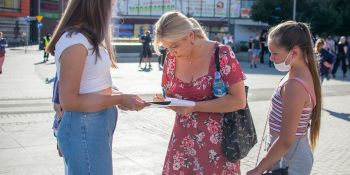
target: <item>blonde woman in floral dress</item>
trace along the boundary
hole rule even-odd
[[[195,106],[191,107],[171,107],[176,113],[176,117],[165,160],[162,174],[167,175],[181,174],[185,175],[200,174],[206,175],[233,174],[240,174],[240,166],[239,162],[229,162],[224,156],[221,149],[222,136],[222,132],[221,128],[223,112],[233,111],[244,108],[246,104],[244,86],[244,81],[245,77],[230,47],[213,41],[208,40],[202,28],[195,19],[189,18],[178,12],[168,12],[161,17],[156,24],[155,31],[155,51],[161,45],[169,50],[165,60],[162,81],[162,86],[165,91],[166,96],[175,98],[195,101]],[[215,51],[217,47],[219,49],[220,73],[227,87],[227,95],[219,98],[214,98],[212,87],[214,79],[215,67]],[[156,100],[162,100],[162,96],[157,95]]]

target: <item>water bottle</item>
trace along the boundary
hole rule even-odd
[[[217,97],[221,97],[226,95],[227,91],[227,89],[225,83],[221,78],[221,76],[219,72],[215,72],[215,77],[213,85],[214,96]]]

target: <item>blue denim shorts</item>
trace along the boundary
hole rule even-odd
[[[116,126],[118,113],[116,107],[112,107],[96,112],[73,112],[65,111],[57,132],[57,138],[65,161],[68,167],[68,175],[84,174],[96,175],[94,174],[112,175],[112,144],[113,134]]]

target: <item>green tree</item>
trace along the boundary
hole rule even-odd
[[[292,3],[288,1],[284,0],[256,0],[253,6],[252,7],[252,19],[256,21],[260,21],[265,22],[271,25],[274,25],[286,20],[292,18]]]
[[[297,0],[296,19],[298,21],[309,23],[314,34],[325,35],[333,34],[340,35],[350,35],[350,1],[346,0]],[[271,25],[277,24],[283,21],[292,20],[293,0],[256,0],[256,1],[252,8],[252,19],[256,21],[260,21],[265,22]]]

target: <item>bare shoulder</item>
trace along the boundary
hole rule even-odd
[[[60,61],[71,62],[75,62],[80,59],[84,59],[85,60],[87,56],[88,52],[87,48],[82,44],[76,44],[71,46],[70,46],[66,48],[63,52],[60,57]]]
[[[307,102],[308,97],[309,97],[307,92],[303,86],[300,82],[296,81],[288,80],[284,85],[281,90],[281,94],[282,98],[287,100],[288,101],[302,101]]]

